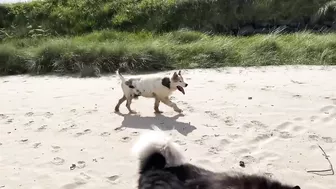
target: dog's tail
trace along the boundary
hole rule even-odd
[[[136,155],[140,162],[140,173],[144,172],[151,169],[162,169],[165,167],[179,166],[185,163],[185,159],[180,150],[178,145],[172,141],[167,135],[156,126],[152,126],[154,130],[144,134],[140,136],[140,138],[137,143],[133,146],[132,151],[134,155]]]
[[[125,83],[126,81],[122,74],[120,73],[119,72],[119,68],[118,70],[117,68],[116,73],[119,77],[121,79],[122,83]]]

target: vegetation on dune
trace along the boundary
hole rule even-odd
[[[0,6],[0,35],[18,37],[56,35],[76,35],[104,29],[112,29],[122,31],[141,31],[168,32],[177,30],[181,28],[188,28],[192,30],[219,33],[237,33],[242,28],[247,25],[255,28],[262,28],[260,32],[268,32],[280,26],[291,27],[293,31],[307,29],[323,30],[327,28],[332,29],[336,29],[336,0],[330,0],[214,0],[99,0],[36,0],[29,3],[20,3]]]
[[[165,70],[179,68],[204,68],[228,66],[257,66],[294,64],[317,65],[336,65],[336,34],[330,34],[320,35],[308,33],[301,33],[282,35],[271,34],[267,35],[257,35],[250,37],[239,37],[211,35],[190,31],[178,31],[162,34],[155,34],[147,32],[130,33],[104,30],[76,37],[53,37],[14,39],[7,39],[0,44],[0,74],[11,74],[30,73],[34,74],[55,73],[77,73],[81,71],[83,65],[90,65],[100,69],[101,73],[114,72],[119,66],[135,71]]]
[[[34,74],[57,73],[63,74],[80,72],[84,75],[99,73],[113,72],[118,68],[122,67],[135,71],[165,70],[179,68],[204,68],[228,66],[252,66],[298,64],[323,65],[336,65],[336,33],[320,35],[301,30],[330,31],[336,28],[336,0],[176,0],[37,0],[32,2],[0,5],[0,71],[1,75],[28,73]],[[219,34],[235,34],[239,36],[250,33],[267,33],[267,35],[256,35],[249,37],[220,36]],[[300,31],[299,33],[278,35],[280,31]]]

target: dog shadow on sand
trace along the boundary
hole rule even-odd
[[[124,117],[124,119],[120,127],[116,128],[117,131],[117,129],[126,128],[147,129],[152,129],[152,125],[156,126],[163,131],[176,129],[174,130],[176,130],[183,135],[186,136],[194,130],[197,128],[189,123],[188,123],[177,121],[179,117],[183,117],[185,115],[181,114],[178,114],[172,117],[168,117],[162,114],[155,114],[155,116],[151,116],[143,117],[141,115],[135,114],[125,114],[117,113],[120,115]]]

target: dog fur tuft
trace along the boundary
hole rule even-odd
[[[185,159],[180,150],[180,148],[177,144],[172,141],[170,137],[166,135],[163,131],[159,130],[157,126],[152,126],[154,129],[154,131],[151,131],[140,136],[140,137],[136,144],[132,147],[132,152],[140,161],[140,172],[142,172],[152,168],[157,169],[162,169],[165,167],[170,167],[177,166],[181,165],[185,163]]]

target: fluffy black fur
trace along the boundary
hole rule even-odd
[[[286,185],[263,176],[239,174],[231,175],[224,173],[216,173],[196,166],[188,163],[178,166],[170,167],[166,167],[166,159],[160,152],[154,152],[141,162],[140,163],[140,177],[138,181],[138,189],[300,189],[300,186],[292,186]]]

